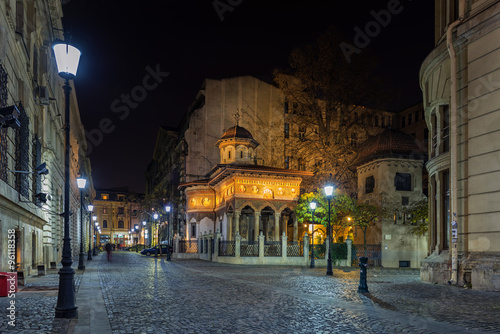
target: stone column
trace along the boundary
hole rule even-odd
[[[221,238],[221,233],[217,232],[215,235],[214,247],[214,251],[213,258],[216,262],[217,261],[219,254],[219,242]]]
[[[287,227],[288,223],[289,215],[286,215],[282,217],[282,230],[286,235],[287,233]]]
[[[264,255],[264,243],[265,237],[262,232],[261,232],[259,236],[258,235],[259,249],[259,258],[263,259]]]
[[[260,220],[260,212],[255,212],[255,225],[254,236],[254,240],[257,241],[259,240],[259,234]]]
[[[233,230],[232,226],[233,220],[233,215],[229,214],[228,213],[227,218],[228,222],[227,223],[228,232],[227,237],[228,240],[233,240]]]
[[[239,210],[235,210],[235,234],[240,235],[239,228],[240,212]]]
[[[279,241],[279,232],[280,230],[279,225],[281,214],[279,213],[275,213],[275,226],[274,237],[275,241]]]
[[[352,258],[352,240],[348,237],[346,241],[347,247],[347,261],[346,266],[351,266]]]
[[[298,241],[298,221],[296,216],[294,214],[293,219],[293,241],[296,242]]]
[[[287,236],[285,232],[284,233],[283,231],[281,240],[282,242],[282,257],[285,258],[287,257]]]
[[[240,258],[240,253],[241,241],[241,237],[238,232],[237,234],[236,232],[235,241],[235,258]]]

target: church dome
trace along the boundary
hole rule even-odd
[[[391,129],[389,129],[375,136],[370,138],[360,145],[358,151],[358,155],[353,164],[358,165],[363,164],[372,160],[383,158],[399,158],[406,159],[427,160],[424,151],[420,148],[416,139],[412,136],[406,133]]]
[[[234,138],[245,139],[249,139],[254,140],[254,139],[250,132],[246,129],[237,125],[232,127],[227,130],[226,131],[220,139],[222,140],[227,139]]]

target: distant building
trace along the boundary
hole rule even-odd
[[[435,23],[435,48],[423,62],[420,73],[420,86],[422,87],[426,122],[430,131],[428,148],[429,160],[426,165],[429,175],[430,222],[429,237],[429,256],[421,263],[421,280],[434,283],[468,285],[475,289],[500,290],[500,231],[499,227],[500,179],[500,80],[500,1],[485,0],[471,1],[448,1],[440,0],[436,2]],[[455,220],[457,229],[452,226]]]
[[[63,39],[61,18],[62,10],[60,2],[43,1],[1,1],[0,6],[0,236],[0,271],[11,271],[8,261],[9,235],[13,235],[15,242],[15,271],[24,271],[28,276],[36,266],[61,261],[64,227],[62,214],[64,210],[64,175],[65,137],[63,129],[66,121],[64,117],[65,100],[62,87],[63,79],[59,77],[51,45],[57,39]],[[72,255],[78,254],[81,240],[87,250],[91,231],[86,210],[83,211],[83,236],[81,230],[80,192],[75,179],[79,174],[87,179],[87,185],[82,194],[93,196],[93,187],[90,160],[85,157],[86,141],[81,121],[74,86],[71,95],[71,128],[70,141],[71,145],[70,180],[70,232]],[[14,107],[19,111],[18,123],[7,121]],[[36,169],[42,164],[46,164],[48,174]]]
[[[94,207],[94,214],[97,218],[101,231],[98,237],[97,244],[103,246],[107,243],[113,244],[117,247],[121,247],[130,246],[139,243],[145,237],[140,233],[145,233],[141,226],[140,203],[141,195],[130,193],[127,188],[114,188],[112,189],[96,189],[96,196],[93,201]]]

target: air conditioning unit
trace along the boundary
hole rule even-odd
[[[39,86],[38,90],[39,100],[39,104],[42,105],[49,105],[49,91],[47,87],[45,86]]]

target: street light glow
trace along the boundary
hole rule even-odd
[[[324,189],[326,196],[332,196],[334,189],[334,187],[330,185],[328,185],[324,187]]]
[[[87,206],[88,210],[88,211],[92,212],[94,208],[95,207],[91,204],[88,204],[88,208]]]
[[[61,42],[53,45],[53,49],[56,60],[57,67],[59,76],[70,79],[74,78],[76,75],[81,54],[81,52],[75,47],[67,43]]]
[[[84,189],[86,185],[86,179],[81,177],[80,177],[76,179],[78,186],[79,189]]]
[[[310,208],[311,210],[315,210],[316,209],[316,205],[318,205],[314,202],[311,202],[310,204]]]

